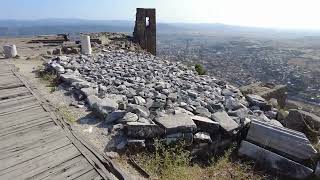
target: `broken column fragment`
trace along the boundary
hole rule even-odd
[[[92,52],[91,44],[90,40],[90,36],[86,36],[85,35],[81,36],[81,50],[83,54],[90,55]]]
[[[269,169],[281,173],[281,174],[292,178],[301,179],[305,179],[311,176],[313,172],[313,170],[300,164],[293,161],[277,154],[246,141],[242,141],[238,153],[241,156],[245,156],[250,158],[254,160],[259,165]]]
[[[3,47],[5,58],[12,58],[17,56],[18,55],[17,50],[15,45],[7,45],[3,46]]]
[[[246,140],[257,144],[260,146],[273,151],[297,162],[303,163],[309,160],[315,159],[317,155],[317,151],[313,147],[309,141],[304,134],[293,130],[276,126],[273,126],[269,124],[258,121],[252,121],[248,132]]]

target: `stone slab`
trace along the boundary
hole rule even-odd
[[[305,179],[311,176],[313,172],[313,170],[298,163],[284,157],[272,152],[246,141],[242,141],[241,144],[240,148],[238,152],[239,155],[248,157],[252,159],[258,164],[264,167],[286,176],[293,178],[300,179]]]
[[[303,133],[302,133],[285,128],[275,126],[265,123],[258,121],[252,121],[248,132],[246,140],[259,144],[262,147],[273,150],[278,153],[286,157],[298,162],[302,162],[316,158],[317,152],[313,147],[310,142]]]
[[[197,127],[196,125],[191,118],[191,117],[185,114],[177,114],[175,115],[167,115],[163,117],[159,117],[155,119],[156,123],[157,123],[161,126],[164,127],[166,133],[169,134],[180,133],[178,132],[184,133],[188,133],[196,131]]]

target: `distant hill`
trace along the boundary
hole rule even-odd
[[[0,20],[0,36],[16,37],[31,36],[36,35],[65,33],[74,34],[81,32],[122,32],[132,34],[134,27],[134,21],[116,20],[93,20],[71,19],[42,19],[40,20]],[[216,35],[224,35],[247,36],[272,37],[294,37],[302,35],[305,36],[320,36],[320,31],[305,31],[279,30],[263,28],[244,27],[221,24],[206,24],[170,23],[158,23],[157,30],[159,34],[164,33],[210,33]]]

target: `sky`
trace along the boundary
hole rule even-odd
[[[261,27],[301,29],[320,29],[320,0],[0,0],[0,19],[25,19],[70,18],[98,20],[135,20],[135,10],[137,7],[146,8],[157,8],[157,21],[171,23],[175,22],[196,23],[220,23],[233,25]]]

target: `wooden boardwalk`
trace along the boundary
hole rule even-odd
[[[58,121],[51,111],[45,108],[45,107],[39,98],[21,77],[14,71],[12,66],[0,59],[0,179],[11,179],[15,180],[22,179],[82,179],[86,180],[91,179],[113,179],[111,174],[105,168],[94,153],[73,136],[71,132],[63,128],[63,122]]]

